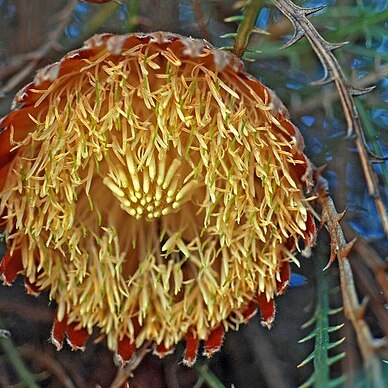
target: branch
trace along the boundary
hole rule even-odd
[[[340,272],[341,288],[344,307],[344,311],[346,318],[350,320],[356,333],[358,342],[363,359],[365,369],[369,378],[373,383],[374,387],[379,388],[384,386],[382,374],[381,361],[377,352],[387,345],[386,340],[378,340],[373,337],[369,328],[364,319],[364,314],[366,305],[359,302],[355,288],[352,270],[348,259],[348,255],[353,245],[355,240],[349,243],[346,242],[343,231],[339,223],[342,217],[336,210],[333,200],[329,195],[327,182],[321,175],[317,179],[317,184],[316,188],[318,196],[318,200],[322,207],[322,222],[326,224],[330,236],[331,244],[331,262],[333,257],[337,257]]]
[[[369,195],[373,197],[384,231],[388,237],[388,219],[387,210],[382,200],[377,177],[369,157],[372,153],[367,148],[362,127],[354,100],[354,96],[362,95],[374,89],[369,87],[365,89],[353,87],[346,79],[337,60],[332,52],[346,44],[348,42],[338,43],[329,43],[322,37],[308,19],[307,16],[321,10],[323,6],[312,8],[305,8],[297,6],[290,0],[272,0],[279,9],[291,22],[294,28],[294,35],[282,48],[289,47],[299,41],[302,37],[306,37],[315,53],[319,59],[323,67],[324,75],[322,79],[313,83],[319,85],[334,82],[338,92],[345,117],[347,125],[348,136],[354,135],[354,140],[360,159],[368,190]]]
[[[381,258],[377,252],[363,239],[359,238],[356,243],[354,247],[362,259],[374,273],[376,279],[380,286],[385,299],[385,302],[388,303],[388,277],[387,272],[388,266],[388,262]]]

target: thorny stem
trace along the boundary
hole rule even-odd
[[[316,188],[318,196],[318,200],[322,207],[322,222],[326,224],[331,240],[331,262],[333,257],[337,257],[338,261],[345,316],[350,320],[357,335],[357,340],[359,345],[368,379],[372,382],[374,387],[379,388],[384,386],[382,374],[381,361],[377,353],[385,344],[385,340],[378,340],[373,337],[369,328],[364,319],[364,312],[365,306],[359,303],[355,287],[352,270],[347,256],[352,248],[354,241],[347,243],[345,239],[343,231],[339,223],[342,217],[336,210],[333,200],[329,195],[327,182],[322,176],[318,176]]]
[[[235,39],[234,44],[232,51],[234,54],[240,57],[243,55],[248,45],[249,39],[254,29],[255,24],[260,8],[261,4],[261,0],[248,0],[246,5],[244,9],[244,16],[242,21],[239,25]]]
[[[388,276],[386,272],[388,266],[388,262],[381,258],[378,254],[366,241],[362,239],[358,239],[354,247],[363,260],[374,273],[377,281],[385,298],[385,302],[388,303]]]
[[[322,64],[324,71],[324,77],[319,81],[314,84],[322,84],[334,82],[338,92],[348,128],[348,136],[354,135],[354,140],[360,159],[368,190],[369,195],[374,199],[384,231],[388,237],[388,219],[387,210],[382,200],[378,184],[378,180],[369,157],[370,154],[365,143],[364,134],[353,96],[362,95],[372,90],[374,88],[364,89],[360,89],[352,87],[345,77],[337,60],[331,52],[347,43],[329,43],[322,37],[308,19],[307,16],[322,9],[324,7],[310,8],[303,8],[296,5],[290,0],[273,0],[274,3],[285,16],[290,20],[294,27],[294,36],[283,47],[289,47],[305,36]]]

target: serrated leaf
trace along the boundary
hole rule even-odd
[[[303,383],[303,384],[298,387],[301,388],[307,388],[311,387],[314,383],[315,382],[315,378],[314,374],[312,374],[307,381]]]
[[[329,366],[344,358],[346,354],[347,353],[344,352],[340,353],[334,356],[329,358],[329,364],[328,364]]]
[[[346,381],[346,376],[343,375],[330,381],[329,386],[329,388],[334,388],[340,386],[342,386]]]
[[[314,330],[313,332],[306,336],[297,342],[299,343],[303,343],[311,339],[315,338],[316,334]]]
[[[301,367],[312,361],[314,364],[314,372],[306,382],[301,387],[308,387],[312,385],[319,387],[329,387],[331,382],[330,375],[330,366],[344,356],[344,353],[329,358],[329,350],[340,345],[344,340],[344,338],[334,342],[330,342],[330,334],[340,329],[344,324],[332,326],[329,323],[329,316],[338,310],[330,308],[329,304],[330,292],[332,288],[329,285],[329,271],[321,271],[325,258],[323,255],[316,260],[316,277],[317,281],[316,298],[316,305],[314,314],[312,318],[309,322],[309,328],[313,323],[315,325],[312,331],[298,342],[303,342],[314,339],[314,349],[297,367]]]
[[[341,305],[341,307],[334,309],[330,309],[329,315],[334,315],[342,311],[343,311],[343,307]]]
[[[313,360],[315,355],[315,351],[314,351],[308,355],[297,367],[299,368],[304,366]]]
[[[309,327],[315,323],[316,319],[315,315],[313,315],[312,318],[311,318],[300,327],[303,329],[305,329]]]
[[[345,325],[343,323],[338,325],[330,327],[329,326],[328,333],[332,333],[340,329]]]
[[[345,337],[344,337],[339,340],[329,344],[328,349],[332,349],[337,346],[341,344],[345,341]]]

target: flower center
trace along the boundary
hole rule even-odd
[[[195,170],[188,161],[183,159],[173,151],[166,155],[151,155],[142,166],[138,165],[132,152],[128,150],[124,158],[109,162],[109,171],[102,182],[109,188],[120,203],[122,209],[138,220],[142,219],[151,220],[174,213],[181,208],[183,204],[192,199],[194,192],[200,191],[201,184],[195,177]]]

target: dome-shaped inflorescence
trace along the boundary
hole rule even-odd
[[[150,34],[98,35],[87,41],[83,48],[70,52],[59,62],[39,71],[34,81],[18,93],[12,112],[0,121],[0,169],[1,221],[9,248],[0,266],[5,283],[11,283],[18,273],[24,275],[27,288],[32,294],[46,289],[58,306],[51,339],[60,347],[65,336],[74,349],[82,347],[95,326],[106,336],[109,348],[124,362],[146,341],[153,341],[157,355],[167,354],[182,339],[186,340],[185,362],[189,365],[195,361],[199,341],[204,340],[205,354],[209,356],[220,348],[224,332],[249,319],[259,306],[263,324],[270,326],[274,315],[274,296],[285,290],[289,277],[289,265],[301,239],[308,249],[314,242],[315,226],[307,207],[305,194],[311,184],[311,169],[303,151],[303,142],[299,132],[287,119],[287,112],[274,93],[244,72],[241,61],[232,54],[216,49],[204,41],[159,32]]]

